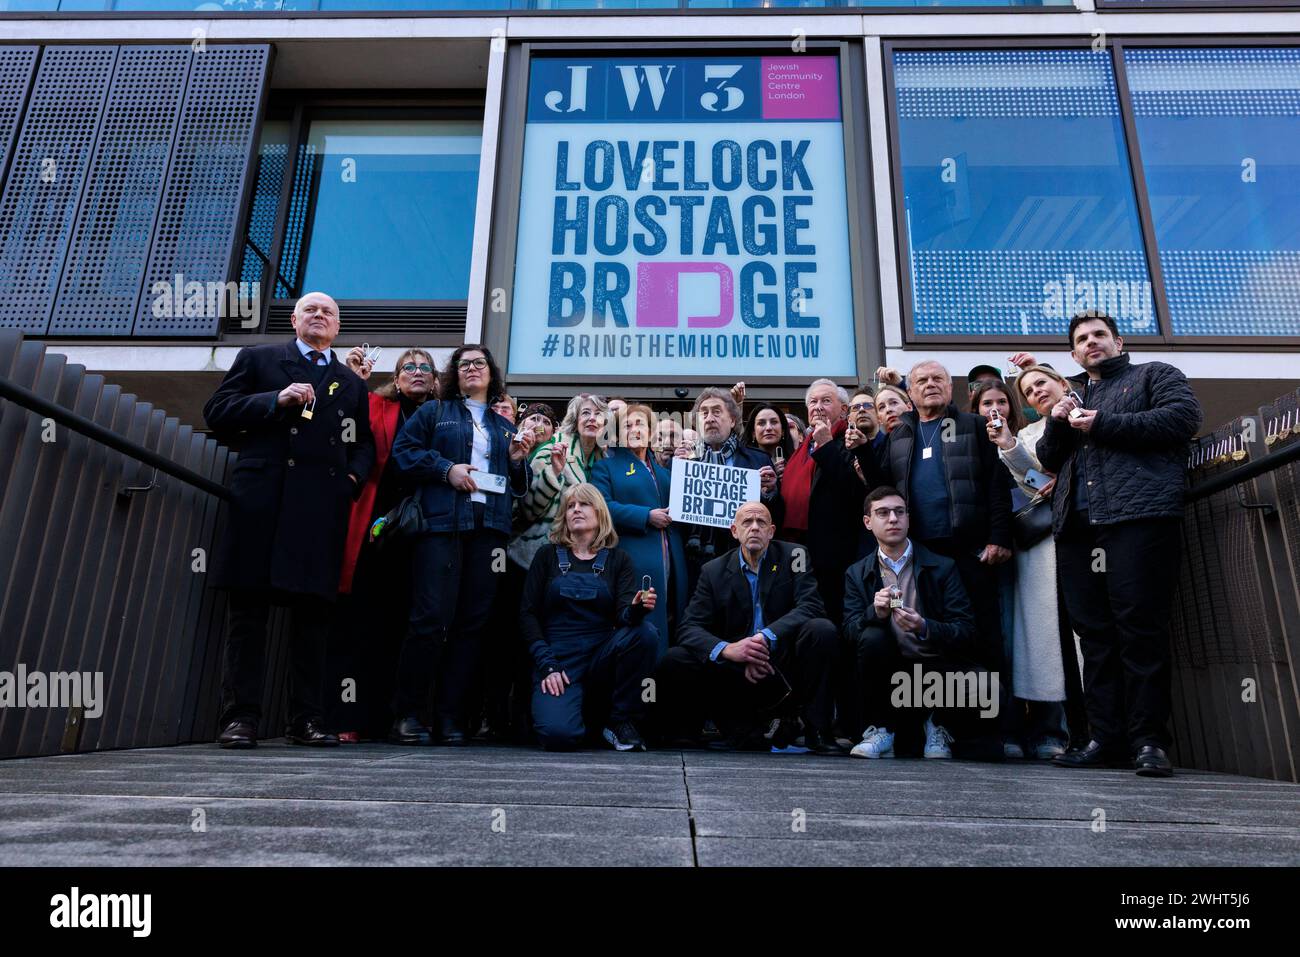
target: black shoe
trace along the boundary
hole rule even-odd
[[[256,728],[252,722],[237,719],[230,722],[224,727],[217,738],[217,742],[222,748],[239,749],[250,749],[256,747]]]
[[[1093,740],[1084,748],[1069,751],[1053,758],[1052,763],[1057,766],[1071,768],[1123,768],[1128,766],[1122,755],[1110,747],[1104,746]]]
[[[452,746],[463,746],[467,744],[467,735],[463,727],[452,718],[440,718],[439,727],[439,740],[443,745]]]
[[[429,728],[425,726],[419,721],[418,717],[410,716],[396,721],[389,733],[388,740],[392,743],[401,745],[426,746],[432,744],[432,734]]]
[[[1153,745],[1147,745],[1140,749],[1134,760],[1134,765],[1139,776],[1152,777],[1170,777],[1173,773],[1172,765],[1164,749]]]
[[[286,732],[285,736],[288,743],[302,745],[322,747],[338,746],[340,742],[336,735],[324,731],[315,720],[309,720],[302,725],[295,727],[290,727]]]
[[[820,755],[842,755],[847,753],[847,749],[843,747],[830,732],[825,734],[810,728],[805,731],[804,740],[804,746],[809,752]]]
[[[632,751],[646,751],[644,742],[636,728],[631,721],[622,721],[605,728],[602,733],[602,737],[609,747],[619,752]]]

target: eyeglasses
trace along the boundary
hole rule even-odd
[[[907,514],[907,507],[901,507],[889,508],[885,507],[883,508],[876,508],[872,509],[872,515],[883,520],[892,515],[900,519]]]
[[[406,362],[401,368],[401,372],[412,373],[419,371],[427,374],[433,371],[432,366],[427,363],[421,363],[417,364],[412,362]]]
[[[473,359],[463,359],[459,361],[457,365],[459,370],[470,370],[468,369],[481,370],[487,368],[488,363],[486,359],[481,357]]]
[[[859,412],[874,409],[874,404],[870,402],[861,402],[850,405],[851,411]]]

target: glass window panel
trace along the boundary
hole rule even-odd
[[[311,198],[310,209],[298,219],[308,227],[301,255],[305,258],[299,290],[321,289],[340,299],[465,299],[467,295],[481,143],[481,124],[470,122],[365,120],[313,122],[305,149],[311,161],[303,164]]]
[[[1125,49],[1125,63],[1174,335],[1222,336],[1300,335],[1300,48],[1225,49]]]
[[[1084,308],[1107,308],[1125,334],[1159,334],[1109,54],[1083,50],[999,50],[895,51],[893,60],[905,211],[904,238],[909,247],[914,332],[923,335],[1064,335],[1070,315]]]
[[[274,227],[289,146],[290,123],[281,119],[264,122],[261,136],[252,204],[249,214],[240,278],[242,282],[257,284],[262,281],[271,252],[274,235]]]

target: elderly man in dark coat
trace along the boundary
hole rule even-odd
[[[329,621],[337,591],[351,500],[359,493],[375,459],[364,383],[330,348],[339,332],[338,304],[329,296],[315,291],[299,299],[292,316],[296,339],[282,345],[261,345],[242,349],[203,412],[214,434],[241,449],[230,480],[229,521],[214,564],[214,585],[228,590],[228,631],[223,674],[220,746],[251,749],[256,743],[263,689],[266,628],[272,604],[292,608],[288,742],[309,745],[338,745],[338,738],[321,730],[324,654]]]

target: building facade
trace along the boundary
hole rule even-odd
[[[782,3],[402,0],[0,0],[0,326],[21,330],[191,422],[240,346],[286,338],[293,299],[318,288],[341,301],[343,345],[382,346],[381,370],[406,346],[428,347],[439,357],[464,340],[489,344],[518,396],[558,399],[588,387],[670,403],[701,385],[745,380],[753,396],[795,400],[812,377],[869,382],[876,367],[939,357],[955,375],[1024,350],[1073,373],[1063,330],[1079,308],[1106,308],[1136,355],[1174,362],[1192,378],[1212,426],[1295,388],[1300,344],[1300,11],[1261,3],[1129,2],[803,6]]]

